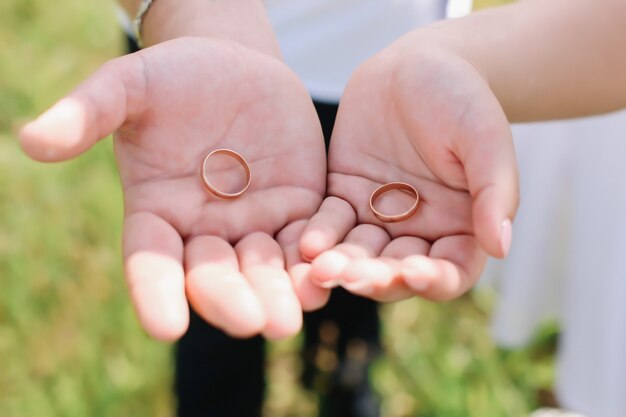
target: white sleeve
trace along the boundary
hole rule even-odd
[[[446,16],[449,18],[456,18],[465,16],[472,12],[473,4],[473,0],[448,0],[446,8]]]

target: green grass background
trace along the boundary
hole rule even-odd
[[[66,0],[60,3],[42,0],[1,0],[0,13],[0,417],[169,416],[173,414],[171,347],[148,339],[138,325],[128,299],[120,265],[121,196],[109,139],[101,142],[89,154],[68,163],[45,166],[28,160],[20,151],[15,139],[19,125],[38,114],[101,64],[124,50],[111,2],[88,0]],[[549,402],[553,373],[554,330],[545,329],[529,349],[513,353],[495,348],[488,335],[488,317],[493,300],[490,294],[474,293],[454,302],[440,305],[414,300],[383,307],[386,356],[378,361],[372,371],[372,380],[383,398],[384,416],[509,417],[524,416],[541,402]],[[315,397],[298,386],[299,363],[297,349],[300,342],[297,338],[274,344],[269,348],[267,416],[315,416]],[[332,369],[332,355],[320,363]]]

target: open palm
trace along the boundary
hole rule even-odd
[[[54,161],[70,158],[86,150],[97,140],[115,131],[114,145],[124,192],[125,212],[124,251],[126,273],[134,303],[142,324],[153,337],[168,339],[179,337],[186,329],[188,322],[187,300],[208,321],[235,336],[247,336],[261,332],[269,337],[282,337],[296,332],[301,324],[301,307],[285,271],[284,250],[273,238],[283,229],[296,229],[317,210],[324,194],[325,180],[325,161],[322,134],[310,97],[295,76],[280,62],[233,43],[199,38],[181,38],[112,61],[22,132],[22,146],[35,160]],[[237,151],[247,159],[252,173],[251,187],[239,198],[231,200],[220,199],[205,190],[200,180],[200,168],[207,153],[221,147]],[[229,185],[236,185],[241,176],[240,167],[216,166],[209,174]]]
[[[479,74],[467,62],[431,51],[399,54],[392,46],[359,68],[348,85],[340,106],[329,154],[328,197],[305,230],[301,243],[302,254],[313,260],[310,279],[323,287],[341,285],[356,293],[383,301],[402,299],[416,294],[436,300],[453,298],[467,290],[478,278],[486,260],[486,251],[493,256],[504,256],[510,234],[510,223],[516,208],[516,173],[510,129],[502,109]],[[381,223],[370,210],[369,199],[374,190],[385,183],[398,181],[409,183],[417,189],[420,195],[418,210],[410,219],[397,223]],[[384,194],[379,201],[379,210],[388,214],[400,213],[411,205],[413,197],[397,192]],[[494,172],[498,173],[496,182],[491,181]]]

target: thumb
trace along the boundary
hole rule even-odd
[[[20,133],[20,143],[25,153],[35,160],[46,162],[60,161],[72,158],[91,148],[98,140],[107,136],[119,128],[127,121],[140,114],[143,110],[145,81],[142,61],[137,53],[112,60],[107,63],[66,97],[59,101],[37,119],[24,126]]]
[[[483,107],[475,120],[481,120],[481,126],[472,131],[459,145],[460,153],[473,203],[472,211],[475,234],[483,249],[492,256],[502,258],[508,254],[512,237],[512,222],[519,204],[518,171],[510,126],[502,109],[496,99],[492,96],[489,105]]]

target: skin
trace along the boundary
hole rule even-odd
[[[21,144],[28,155],[40,161],[62,161],[86,151],[96,141],[115,131],[115,147],[125,199],[124,258],[130,291],[142,324],[156,338],[170,340],[183,335],[188,323],[187,300],[208,321],[237,337],[260,333],[277,339],[295,333],[301,326],[301,311],[321,307],[327,300],[329,288],[338,284],[356,293],[387,302],[413,296],[445,301],[466,292],[478,279],[488,255],[503,257],[508,252],[518,199],[517,174],[509,121],[572,117],[626,107],[626,57],[623,46],[626,5],[622,0],[531,0],[420,29],[400,39],[359,67],[346,89],[340,106],[326,173],[321,130],[308,94],[280,59],[277,43],[260,1],[159,0],[147,14],[142,35],[148,48],[140,53],[114,60],[21,132]],[[228,146],[245,154],[254,175],[250,190],[238,200],[226,202],[213,197],[202,188],[197,171],[207,150]],[[383,224],[369,212],[368,197],[380,184],[403,180],[417,187],[421,200],[417,215],[399,224]],[[407,197],[381,199],[383,212],[401,212]],[[138,2],[128,0],[125,7],[133,14]]]
[[[179,38],[112,61],[32,123],[22,128],[21,144],[26,153],[36,160],[48,162],[70,159],[89,149],[96,141],[114,132],[114,143],[124,196],[124,260],[129,289],[140,321],[149,334],[158,339],[172,340],[181,336],[188,327],[188,301],[204,319],[238,338],[260,333],[269,338],[282,338],[296,333],[302,325],[302,307],[284,263],[298,264],[297,241],[293,236],[318,209],[325,191],[325,154],[322,133],[311,99],[298,79],[281,61],[232,41],[207,38]],[[205,191],[199,176],[201,163],[208,151],[219,148],[236,149],[246,157],[254,177],[248,191],[236,200],[222,200]],[[237,178],[239,168],[218,172],[224,177]]]
[[[626,107],[626,51],[624,44],[626,25],[626,3],[622,0],[599,0],[591,2],[584,0],[524,0],[511,5],[473,14],[463,19],[444,21],[410,34],[398,41],[396,46],[405,50],[424,44],[443,49],[470,63],[482,76],[499,102],[510,122],[522,122],[577,117],[614,111]]]
[[[445,300],[456,297],[469,289],[481,273],[488,253],[497,256],[505,256],[510,238],[510,223],[517,206],[517,175],[514,160],[514,153],[509,125],[495,97],[491,93],[476,101],[476,94],[486,87],[483,79],[471,66],[440,51],[425,51],[408,56],[387,51],[372,59],[358,70],[347,87],[336,123],[330,150],[327,199],[308,225],[300,244],[305,256],[313,258],[311,279],[323,287],[339,284],[356,293],[383,301],[391,301],[419,295],[432,300]],[[399,223],[384,223],[376,219],[369,208],[368,197],[380,185],[394,181],[411,183],[420,193],[419,211],[409,219]],[[386,212],[400,212],[401,197],[405,199],[404,208],[410,204],[410,197],[401,195],[387,199]]]
[[[406,35],[359,67],[344,92],[330,151],[327,198],[304,232],[300,247],[308,259],[313,259],[310,278],[322,287],[340,285],[356,293],[385,302],[418,295],[435,301],[454,298],[471,288],[482,272],[487,256],[505,257],[511,241],[511,223],[518,205],[517,170],[508,122],[574,117],[626,108],[626,3],[621,0],[586,1],[582,0],[526,0],[516,4],[432,25]],[[367,198],[379,185],[393,181],[409,182],[417,188],[422,198],[418,212],[412,219],[396,224],[381,224],[369,211]],[[388,213],[401,213],[409,204],[397,198],[386,206]]]

